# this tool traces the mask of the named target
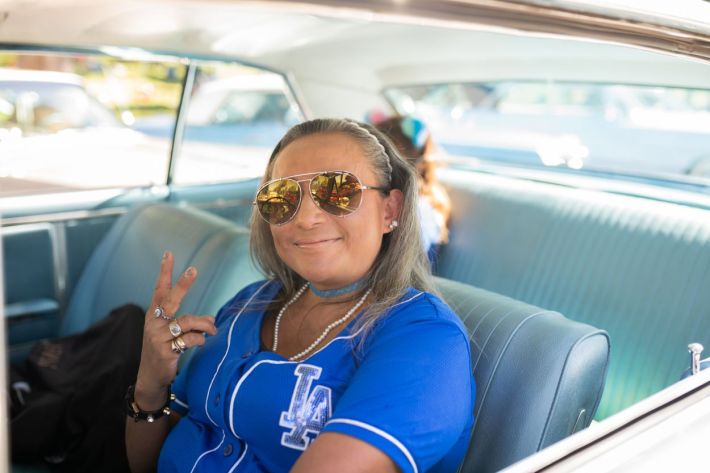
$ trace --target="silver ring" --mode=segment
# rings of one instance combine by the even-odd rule
[[[171,342],[171,349],[174,353],[179,354],[183,354],[187,347],[185,343],[181,337],[175,337]]]
[[[158,305],[157,305],[153,313],[155,318],[162,318],[162,319],[170,321],[175,320],[175,317],[169,316],[167,314],[165,310],[162,306]]]
[[[168,327],[170,332],[173,337],[179,337],[183,332],[181,327],[177,321],[178,320],[173,320],[169,323]]]

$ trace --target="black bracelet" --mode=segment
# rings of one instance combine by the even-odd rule
[[[170,416],[171,410],[169,406],[171,401],[175,399],[175,395],[171,393],[168,388],[168,400],[164,406],[154,411],[142,411],[135,401],[135,385],[129,385],[125,398],[125,409],[126,415],[133,418],[135,422],[143,420],[152,423],[156,420],[166,415]]]

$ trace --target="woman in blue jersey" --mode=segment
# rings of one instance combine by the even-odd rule
[[[172,284],[173,255],[166,253],[146,321],[141,363],[136,382],[127,392],[127,452],[133,473],[156,469],[161,472],[375,472],[455,472],[467,449],[472,427],[475,390],[467,334],[459,319],[433,292],[426,258],[421,244],[417,208],[417,173],[374,127],[349,120],[325,119],[302,123],[289,130],[274,149],[256,197],[252,219],[251,252],[267,279],[245,287],[223,306],[215,318],[185,314],[175,321],[180,303],[197,276],[197,268],[189,268]],[[178,356],[191,346],[200,346],[188,365],[176,376]]]

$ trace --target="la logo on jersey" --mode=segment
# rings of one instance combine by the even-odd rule
[[[311,391],[313,381],[319,379],[323,368],[307,364],[298,364],[294,371],[297,381],[291,399],[289,410],[281,413],[279,425],[291,430],[282,434],[281,444],[287,447],[304,451],[311,441],[321,431],[332,414],[331,389],[327,387],[318,385]]]

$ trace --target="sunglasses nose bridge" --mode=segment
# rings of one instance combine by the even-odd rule
[[[301,225],[309,226],[322,220],[324,211],[318,204],[310,191],[310,181],[301,184],[301,196],[298,207],[291,220],[291,221]]]

